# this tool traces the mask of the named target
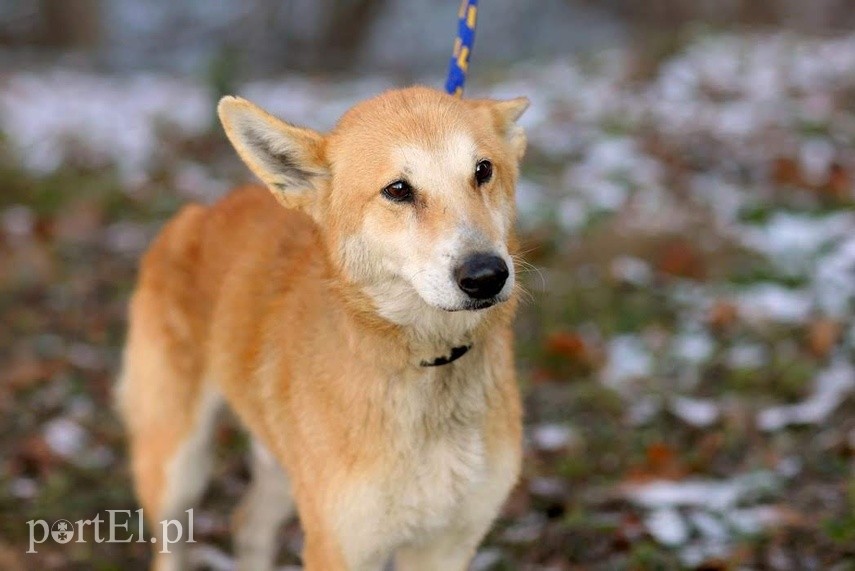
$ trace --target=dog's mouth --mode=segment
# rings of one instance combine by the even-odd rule
[[[476,311],[486,309],[504,301],[497,297],[486,299],[476,300],[478,299],[469,300],[463,310]]]
[[[496,297],[485,299],[473,299],[467,300],[461,307],[439,307],[444,311],[449,312],[472,311],[478,311],[490,308],[507,300],[496,296]]]

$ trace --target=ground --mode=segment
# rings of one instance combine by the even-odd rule
[[[654,55],[611,52],[483,71],[468,92],[499,97],[527,94],[534,103],[523,122],[531,141],[518,194],[527,294],[518,321],[518,370],[526,401],[526,452],[523,478],[473,564],[477,570],[664,569],[855,569],[855,208],[855,36],[824,39],[759,34],[699,36]],[[168,216],[187,200],[211,201],[247,176],[214,123],[212,89],[203,83],[148,74],[118,78],[69,71],[47,70],[0,75],[0,550],[3,569],[143,569],[149,544],[44,541],[28,556],[28,519],[78,521],[112,509],[137,509],[129,485],[123,437],[110,400],[125,328],[126,306],[140,252]],[[394,83],[394,77],[339,80],[292,78],[249,83],[239,92],[290,120],[325,129],[348,105]],[[196,519],[197,557],[211,569],[229,569],[229,512],[247,483],[245,439],[232,423],[219,431],[216,479]],[[281,565],[299,565],[300,533],[296,522],[283,532]]]

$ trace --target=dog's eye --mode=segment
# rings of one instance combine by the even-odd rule
[[[409,183],[403,180],[399,180],[392,183],[385,187],[381,192],[384,197],[395,202],[412,202],[414,197],[413,189]]]
[[[475,170],[475,178],[478,186],[482,185],[489,181],[492,177],[493,171],[493,164],[488,160],[482,160],[477,163]]]

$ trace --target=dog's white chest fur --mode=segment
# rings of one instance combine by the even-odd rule
[[[394,419],[397,429],[390,444],[397,451],[398,459],[386,482],[393,504],[391,509],[401,528],[425,531],[431,528],[445,526],[469,490],[485,477],[486,462],[482,418],[486,408],[483,386],[486,380],[482,371],[472,370],[464,365],[453,369],[443,367],[427,368],[415,378],[401,385],[400,390],[392,393]]]
[[[346,509],[360,513],[365,526],[348,536],[354,543],[344,550],[359,550],[359,543],[378,537],[388,538],[389,547],[427,537],[436,531],[448,527],[473,508],[468,501],[488,478],[488,461],[482,420],[486,407],[483,372],[474,374],[462,368],[453,376],[443,369],[426,369],[420,378],[394,382],[389,394],[391,415],[389,441],[377,443],[394,451],[394,461],[380,474],[354,488]]]
[[[414,444],[411,452],[402,457],[397,477],[393,476],[387,483],[390,491],[391,513],[398,529],[414,534],[422,533],[447,526],[471,489],[485,478],[485,459],[483,437],[473,429],[465,429],[441,437]]]

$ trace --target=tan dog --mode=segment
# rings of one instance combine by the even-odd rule
[[[464,571],[518,477],[521,457],[521,405],[515,381],[510,323],[515,309],[514,235],[515,185],[526,138],[516,123],[528,100],[464,100],[419,87],[387,92],[350,109],[327,136],[280,121],[247,101],[227,96],[218,105],[227,135],[243,159],[272,192],[253,187],[238,189],[211,207],[189,205],[168,223],[145,255],[130,311],[130,327],[118,400],[128,431],[137,494],[150,523],[178,517],[200,499],[210,473],[212,428],[222,400],[235,411],[254,439],[253,481],[236,517],[236,547],[240,569],[255,571],[272,568],[278,526],[297,509],[305,534],[304,564],[307,571],[380,570],[393,555],[398,570]],[[171,555],[156,553],[156,569],[185,569],[186,552],[173,548]]]

